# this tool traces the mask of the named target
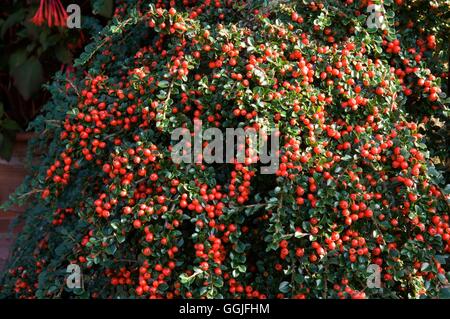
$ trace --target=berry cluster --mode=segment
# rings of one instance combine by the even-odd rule
[[[435,296],[447,281],[443,261],[450,252],[449,198],[439,188],[423,137],[408,110],[411,95],[430,114],[446,109],[440,81],[447,73],[433,74],[428,66],[438,45],[432,34],[423,33],[404,41],[398,32],[415,27],[411,21],[404,27],[387,15],[385,30],[368,30],[362,17],[369,1],[335,1],[333,10],[320,1],[295,1],[258,7],[258,1],[181,1],[138,1],[137,7],[126,2],[117,9],[116,19],[81,55],[72,81],[67,85],[66,78],[58,78],[53,85],[53,100],[44,119],[38,119],[36,126],[47,128],[40,141],[51,140],[49,151],[30,185],[41,194],[30,213],[9,273],[2,282],[1,295],[26,298],[64,296],[102,298],[136,296],[142,298],[316,298],[321,297],[342,298]],[[247,156],[245,163],[174,163],[170,155],[175,142],[169,137],[176,127],[193,130],[194,120],[202,120],[205,126],[224,130],[230,127],[253,128],[260,131],[274,127],[280,130],[280,165],[275,175],[260,174],[258,162]],[[66,289],[55,268],[62,270],[70,263],[78,263],[84,272],[84,291]],[[368,265],[380,265],[384,290],[366,287]],[[387,12],[408,11],[402,1],[390,2]],[[42,230],[33,237],[46,242],[38,247],[26,235],[38,227]],[[40,261],[39,267],[24,262],[29,257]],[[51,108],[62,102],[63,108]]]

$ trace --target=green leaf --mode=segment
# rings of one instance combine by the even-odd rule
[[[350,160],[351,159],[353,158],[348,154],[345,155],[345,156],[341,158],[341,160],[346,161]]]
[[[26,61],[28,55],[26,50],[21,48],[10,55],[8,62],[9,65],[9,69],[12,70],[18,67]]]
[[[448,257],[449,256],[441,255],[436,255],[435,258],[438,262],[442,264],[446,264],[446,260]]]
[[[158,286],[158,290],[162,292],[166,291],[169,287],[168,284],[164,283],[163,283]]]
[[[421,266],[421,271],[427,271],[431,270],[430,264],[426,262],[424,262]]]
[[[119,222],[116,220],[111,222],[111,227],[115,230],[119,229]]]
[[[55,53],[56,58],[62,63],[65,64],[69,64],[72,62],[73,56],[70,50],[64,46],[62,45],[61,45],[56,48]]]
[[[5,119],[1,125],[1,129],[3,129],[7,131],[18,131],[20,130],[20,126],[14,121],[10,119]]]
[[[214,281],[214,286],[219,288],[223,287],[224,283],[223,279],[220,277],[218,278]]]
[[[246,266],[244,265],[241,265],[237,266],[237,268],[241,273],[245,273],[246,271]]]
[[[304,237],[308,235],[307,233],[303,233],[299,231],[295,231],[294,236],[296,238],[300,238]]]
[[[287,293],[289,290],[289,283],[290,282],[284,281],[280,283],[279,287],[279,291],[283,293]]]
[[[163,88],[167,88],[169,86],[169,82],[165,80],[161,81],[158,82],[158,87]]]
[[[437,277],[442,284],[447,284],[448,282],[444,274],[439,273],[437,276]]]
[[[111,18],[113,14],[114,2],[113,0],[94,0],[93,2],[92,0],[93,13],[96,14],[100,15],[107,18]]]
[[[163,100],[167,97],[167,92],[163,91],[159,91],[159,94],[157,96],[158,99]]]
[[[117,234],[116,237],[117,237],[117,241],[120,243],[123,243],[126,239],[126,237],[120,234]]]
[[[31,57],[24,63],[13,70],[11,70],[12,76],[15,82],[15,85],[25,100],[29,100],[31,96],[35,93],[39,91],[44,80],[43,73],[43,69],[41,64],[39,60],[35,57]]]
[[[439,297],[439,298],[444,299],[450,299],[450,288],[443,288],[440,290]]]
[[[106,253],[112,255],[114,255],[117,250],[117,246],[113,244],[111,245],[109,245],[105,250]]]
[[[7,136],[1,135],[3,136],[3,140],[1,144],[0,145],[0,158],[2,158],[8,161],[11,159],[13,148],[13,143],[12,139],[5,137]]]
[[[3,24],[0,33],[0,37],[2,37],[3,38],[6,31],[17,23],[21,22],[25,17],[25,10],[23,9],[21,9],[19,10],[8,16],[8,17]]]
[[[183,273],[179,276],[180,280],[180,282],[184,285],[189,285],[193,282],[195,278],[192,276],[188,276],[188,275]]]

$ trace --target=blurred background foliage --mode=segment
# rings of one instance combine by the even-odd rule
[[[114,0],[85,0],[81,1],[65,0],[1,0],[2,9],[0,13],[0,157],[8,160],[10,158],[16,133],[27,128],[29,122],[34,119],[50,96],[43,84],[50,80],[55,72],[62,71],[69,77],[73,69],[72,64],[74,58],[81,52],[92,36],[100,31],[114,13]],[[73,3],[79,4],[81,11],[81,29],[56,26],[50,26],[46,23],[37,25],[31,20],[41,5],[47,5],[47,1],[56,3],[58,1],[64,8]]]

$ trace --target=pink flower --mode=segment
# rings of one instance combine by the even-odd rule
[[[39,8],[35,14],[31,21],[36,25],[39,26],[44,22],[43,9],[45,2],[45,0],[41,0]]]
[[[40,0],[40,5],[37,11],[31,21],[36,25],[39,26],[46,22],[49,27],[55,26],[65,27],[67,19],[67,13],[65,9],[59,0]]]

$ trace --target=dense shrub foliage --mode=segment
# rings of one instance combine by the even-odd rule
[[[444,94],[448,77],[448,2],[385,0],[385,28],[367,27],[369,1],[244,1],[219,0],[192,1],[123,1],[112,21],[78,59],[72,79],[59,74],[49,88],[54,97],[32,127],[41,134],[31,148],[45,156],[12,200],[31,202],[1,289],[1,296],[15,298],[89,297],[94,298],[219,298],[413,298],[437,296],[448,279],[444,263],[450,251],[449,210],[443,177],[430,160],[440,163],[448,154],[442,141],[438,146],[423,136],[446,118],[448,100]],[[204,126],[221,128],[252,127],[259,130],[276,126],[280,131],[280,167],[275,175],[261,175],[258,163],[214,164],[175,164],[171,158],[171,132],[182,126],[192,131],[194,118],[202,120]],[[69,290],[63,281],[69,263],[79,263],[84,276],[84,289]],[[370,263],[381,266],[382,288],[368,288],[366,282]]]

